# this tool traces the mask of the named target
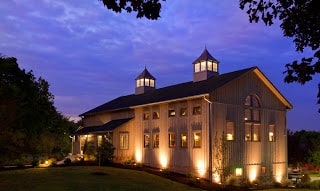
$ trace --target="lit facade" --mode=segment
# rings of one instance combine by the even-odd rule
[[[293,107],[286,99],[257,67],[254,67],[223,74],[219,74],[220,63],[205,49],[198,59],[192,63],[193,71],[193,81],[156,89],[156,80],[146,68],[135,80],[136,88],[134,94],[119,97],[82,114],[84,125],[75,132],[73,140],[73,154],[83,154],[84,141],[91,141],[97,146],[101,136],[105,134],[116,148],[114,162],[123,162],[131,160],[145,165],[182,173],[190,174],[216,182],[224,181],[227,176],[235,176],[249,181],[253,181],[262,176],[272,175],[278,181],[287,176],[287,163],[286,112]]]

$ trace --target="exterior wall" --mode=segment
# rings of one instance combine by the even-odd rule
[[[142,107],[136,109],[136,126],[141,127],[140,130],[142,136],[136,140],[142,144],[138,150],[142,149],[142,163],[149,166],[160,168],[167,168],[171,171],[183,173],[191,173],[197,176],[207,177],[208,176],[206,168],[208,167],[208,135],[207,131],[208,127],[207,121],[208,109],[206,102],[202,98],[176,102],[172,102],[154,106]],[[201,132],[201,148],[193,148],[193,132]],[[160,114],[160,119],[155,119],[143,120],[143,113],[148,111],[151,115],[153,111],[158,111]],[[159,148],[153,148],[153,143],[152,136],[159,132],[160,140]],[[176,146],[169,148],[169,133],[175,133]],[[187,133],[187,148],[181,148],[181,133]],[[150,136],[150,146],[144,149],[143,140],[143,135],[146,134]],[[193,115],[192,112],[194,106],[201,106],[201,115]],[[180,108],[187,108],[187,116],[180,116]],[[176,110],[176,115],[170,118],[168,111],[172,109]]]
[[[219,153],[219,144],[215,143],[219,140],[226,131],[226,124],[228,120],[234,122],[234,141],[226,141],[224,136],[222,143],[225,145],[223,157],[223,164],[225,168],[230,168],[229,173],[235,175],[235,168],[243,168],[243,173],[242,178],[247,178],[250,182],[262,175],[272,174],[278,181],[287,176],[287,155],[286,124],[286,108],[262,82],[256,75],[250,73],[236,80],[215,92],[210,96],[213,101],[213,136],[214,151],[213,156]],[[260,141],[245,141],[245,119],[244,121],[245,98],[251,94],[257,95],[261,104],[260,111],[261,122],[260,133]],[[275,141],[271,142],[268,139],[268,131],[269,125],[275,125]],[[213,172],[219,163],[220,158],[213,157]],[[266,172],[262,172],[262,167],[266,168]]]

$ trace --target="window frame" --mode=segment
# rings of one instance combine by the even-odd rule
[[[150,146],[150,135],[145,133],[144,136],[144,148],[149,148]]]
[[[186,132],[182,132],[180,135],[180,147],[183,148],[188,148],[188,136]]]
[[[235,137],[234,139],[235,136],[234,135],[234,125],[235,123],[231,121],[227,121],[226,124],[226,140],[229,141],[234,141]],[[230,135],[232,136],[229,136]]]
[[[150,113],[148,112],[143,112],[143,120],[149,120],[150,118]]]
[[[168,139],[169,141],[169,148],[173,148],[176,147],[176,134],[172,132],[169,132],[168,136],[169,135]]]
[[[193,115],[201,115],[202,110],[201,112],[201,106],[196,106],[194,107],[193,108]]]
[[[154,133],[153,136],[153,141],[152,139],[153,143],[153,148],[159,148],[160,142],[160,133]]]
[[[175,117],[176,116],[176,112],[175,109],[169,109],[168,112],[168,117]]]
[[[152,119],[159,119],[160,117],[160,113],[157,111],[153,111],[152,115]]]
[[[184,108],[180,108],[180,116],[187,116],[188,112],[188,108],[186,107],[182,107]]]
[[[276,141],[275,138],[276,138],[275,135],[275,125],[273,124],[269,125],[268,126],[268,142],[275,142]]]
[[[201,143],[202,140],[201,133],[200,131],[194,131],[193,134],[193,148],[201,148],[202,144]],[[195,138],[198,137],[197,139]]]
[[[122,150],[128,150],[129,148],[129,132],[120,132],[119,135],[119,149]]]

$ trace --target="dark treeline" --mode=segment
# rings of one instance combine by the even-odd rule
[[[63,156],[70,152],[71,145],[69,136],[76,126],[54,108],[54,97],[49,91],[49,83],[40,77],[36,78],[31,71],[27,72],[19,68],[16,58],[10,57],[5,57],[0,54],[0,148],[1,152],[0,159],[0,165],[11,164],[18,161],[23,162],[33,160],[37,160],[41,157],[54,157],[58,158]]]
[[[320,167],[320,131],[318,132],[314,131],[310,131],[300,130],[302,131],[291,132],[293,131],[288,131],[288,163],[295,166],[295,167],[299,166],[303,166],[308,163],[314,165],[312,166]]]

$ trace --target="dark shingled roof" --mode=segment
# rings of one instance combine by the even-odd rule
[[[209,93],[219,88],[250,71],[258,67],[249,68],[232,72],[215,76],[203,81],[195,82],[192,81],[162,88],[148,91],[142,94],[133,94],[119,97],[99,106],[80,115],[81,116],[90,115],[98,113],[116,110],[129,108],[135,106],[160,102],[200,95]]]
[[[205,61],[210,60],[218,62],[218,60],[217,60],[209,53],[207,49],[205,49],[198,59],[196,59],[193,63],[193,64],[200,61],[207,60]]]
[[[143,71],[135,80],[140,79],[146,78],[149,79],[154,79],[155,81],[155,77],[152,76],[149,71],[145,68]]]
[[[112,120],[105,124],[98,126],[94,126],[84,127],[80,129],[79,129],[73,134],[78,135],[92,133],[98,133],[111,131],[122,125],[127,122],[131,120],[133,118],[126,118],[124,119]]]

